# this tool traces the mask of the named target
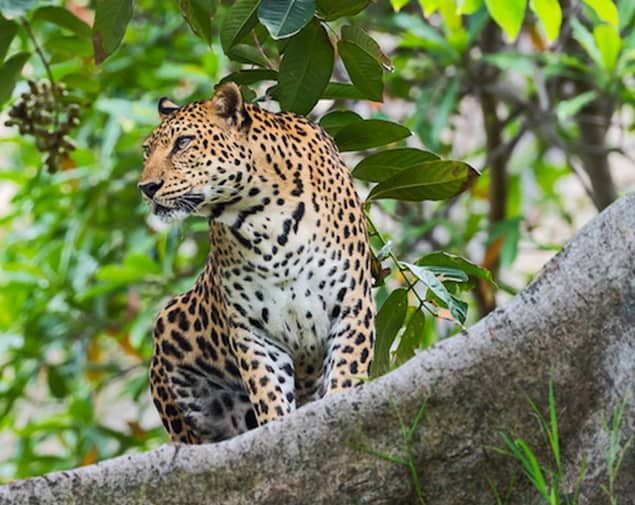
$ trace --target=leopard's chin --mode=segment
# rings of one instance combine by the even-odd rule
[[[158,217],[164,223],[168,224],[172,224],[181,222],[187,218],[192,212],[179,208],[170,208],[154,202],[152,204],[152,213]]]

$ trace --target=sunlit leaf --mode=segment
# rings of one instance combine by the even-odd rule
[[[601,54],[603,66],[609,72],[614,69],[619,53],[621,46],[621,41],[620,36],[615,27],[608,25],[599,25],[594,28],[593,35],[596,44]]]
[[[511,40],[515,39],[520,31],[525,13],[527,0],[485,0],[485,3],[492,18],[503,30]]]
[[[613,0],[581,0],[587,5],[592,8],[600,19],[605,22],[618,29],[618,13],[617,8]]]
[[[530,0],[530,6],[544,27],[548,42],[551,43],[558,37],[560,31],[560,27],[562,23],[562,13],[559,0]]]

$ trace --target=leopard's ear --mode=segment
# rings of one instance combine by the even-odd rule
[[[168,99],[167,97],[162,97],[158,103],[158,111],[161,119],[165,119],[168,116],[176,111],[179,107]]]
[[[218,116],[224,119],[229,124],[241,128],[245,128],[250,122],[244,106],[243,99],[239,88],[234,82],[228,82],[219,86],[216,90],[214,95],[210,100],[212,111]]]

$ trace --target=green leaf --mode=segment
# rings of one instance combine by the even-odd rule
[[[253,64],[264,67],[266,66],[266,62],[261,53],[252,45],[240,43],[233,46],[227,54],[229,58],[237,62],[251,64]]]
[[[4,104],[11,96],[16,83],[21,73],[24,64],[28,61],[30,54],[26,52],[21,52],[15,54],[6,60],[0,67],[0,105]]]
[[[321,17],[327,21],[331,21],[344,16],[352,16],[358,13],[364,9],[369,5],[370,0],[317,0],[317,10]]]
[[[241,85],[248,85],[263,81],[276,81],[279,73],[274,70],[264,69],[249,69],[247,70],[243,70],[229,74],[220,81],[221,84],[227,82],[234,82]]]
[[[500,52],[483,55],[482,60],[495,65],[503,70],[509,70],[517,72],[529,78],[533,78],[536,68],[535,59],[534,55],[529,55],[525,53],[521,53],[516,51],[500,51]]]
[[[234,46],[248,33],[257,25],[257,11],[260,0],[237,0],[224,17],[220,32],[221,43],[224,53],[228,55]]]
[[[599,18],[603,21],[609,24],[615,28],[618,28],[618,13],[617,8],[613,0],[583,0],[584,3],[593,9]]]
[[[596,45],[600,52],[604,69],[609,72],[614,69],[621,47],[621,40],[619,34],[614,26],[606,25],[599,25],[594,28],[593,35]]]
[[[15,22],[7,20],[0,16],[0,63],[2,63],[11,43],[17,32],[19,26]]]
[[[484,280],[495,286],[491,273],[487,269],[473,263],[465,258],[445,252],[435,252],[423,256],[416,261],[416,266],[429,266],[427,267],[438,266],[449,267],[460,270],[469,276]]]
[[[438,156],[431,152],[413,148],[400,148],[381,151],[368,156],[357,164],[351,173],[355,178],[370,182],[381,182],[405,170],[429,161],[439,160]]]
[[[286,48],[279,70],[279,99],[281,107],[285,110],[305,115],[310,112],[320,98],[331,76],[334,59],[334,51],[324,27],[316,20],[308,25],[296,36],[291,39]]]
[[[589,32],[587,28],[575,18],[570,21],[572,29],[572,36],[586,51],[591,58],[599,67],[603,67],[603,61],[602,56],[597,46],[593,35]]]
[[[384,145],[401,140],[411,135],[410,130],[404,126],[388,121],[376,119],[370,119],[355,122],[346,126],[339,131],[335,137],[336,142],[340,151],[356,151]]]
[[[454,197],[468,188],[479,174],[476,170],[466,163],[462,162],[446,160],[436,160],[422,163],[400,172],[375,186],[367,197],[367,201],[389,198],[407,201],[442,200]]]
[[[562,21],[562,11],[558,0],[531,0],[530,3],[531,8],[538,18],[544,27],[548,42],[551,43],[558,37]]]
[[[334,82],[329,82],[322,94],[322,98],[335,100],[342,99],[349,99],[356,100],[363,99],[364,97],[361,91],[357,89],[354,85],[346,83]]]
[[[390,0],[390,2],[395,12],[399,12],[402,8],[410,2],[410,0]]]
[[[323,117],[322,118],[319,123],[321,127],[325,129],[329,135],[334,136],[344,127],[354,122],[355,122],[364,120],[355,112],[344,110],[346,111],[333,111]]]
[[[315,0],[262,0],[258,10],[258,19],[268,30],[273,39],[280,39],[292,36],[299,32],[312,20],[316,7]]]
[[[216,0],[177,0],[181,12],[187,23],[195,34],[203,40],[210,46],[212,42],[212,17],[214,13],[216,5]]]
[[[395,338],[404,321],[407,310],[407,289],[400,288],[393,291],[386,300],[377,314],[376,319],[376,338],[372,368],[372,376],[377,377],[383,375],[389,370],[390,364],[390,349]]]
[[[49,366],[47,369],[47,380],[49,389],[53,397],[59,399],[64,398],[68,395],[69,389],[64,376],[60,371],[59,367],[53,366]]]
[[[350,27],[344,27],[342,30],[342,37],[338,42],[338,52],[343,61],[350,79],[357,89],[361,91],[364,97],[374,101],[382,101],[383,89],[383,73],[381,64],[372,53],[360,45],[371,46],[374,41],[360,30],[354,30]],[[351,38],[346,38],[345,32],[351,37],[355,36],[355,39]],[[361,43],[362,37],[366,37],[366,41]],[[345,31],[346,28],[351,28],[351,30]]]
[[[347,25],[341,29],[341,39],[354,44],[388,71],[394,70],[394,66],[388,57],[383,52],[378,43],[363,30],[357,26]]]
[[[445,0],[419,0],[419,4],[422,10],[425,17],[429,17],[440,8],[442,3]]]
[[[520,31],[525,13],[527,0],[485,0],[485,3],[492,18],[503,30],[511,40],[515,39]]]
[[[0,13],[10,18],[15,17],[22,16],[28,11],[36,4],[36,0],[0,0]]]
[[[426,322],[424,313],[420,310],[416,308],[412,314],[404,331],[400,338],[395,354],[396,361],[398,365],[402,364],[414,356],[416,350],[424,343],[425,331],[425,324]]]
[[[467,306],[468,305],[452,296],[443,284],[434,274],[429,268],[401,262],[401,266],[408,268],[418,281],[422,283],[436,298],[440,304],[448,309],[455,320],[461,324],[465,323]]]
[[[121,42],[133,13],[133,7],[132,0],[97,0],[96,5],[95,19],[93,27],[93,44],[95,59],[95,63],[99,64],[117,49]]]
[[[45,6],[37,9],[34,14],[32,20],[33,22],[41,20],[52,23],[60,27],[71,31],[81,38],[89,39],[91,36],[91,27],[67,9],[55,6]]]
[[[474,13],[482,7],[483,0],[457,0],[457,13],[463,15],[469,15]]]
[[[560,122],[574,116],[585,106],[597,98],[597,91],[587,91],[589,92],[582,93],[570,99],[559,101],[556,107],[556,115]]]

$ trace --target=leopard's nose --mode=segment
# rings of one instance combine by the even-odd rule
[[[156,193],[163,185],[164,181],[157,182],[152,182],[142,183],[138,184],[138,188],[149,198],[152,198]]]

